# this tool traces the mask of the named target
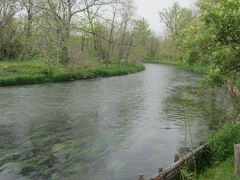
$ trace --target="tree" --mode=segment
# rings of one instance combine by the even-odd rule
[[[215,66],[221,73],[232,77],[232,81],[236,83],[237,77],[239,75],[240,67],[240,28],[239,30],[240,24],[240,13],[239,9],[240,5],[240,1],[236,0],[231,0],[225,1],[221,1],[215,2],[215,4],[211,6],[206,2],[201,3],[202,12],[202,16],[206,26],[210,34],[214,39],[215,43],[214,49],[213,62]]]
[[[115,24],[117,12],[117,7],[113,6],[112,9],[112,15],[113,13],[110,26],[110,31],[109,35],[108,46],[106,60],[109,62],[112,57],[113,52],[114,48],[114,44],[115,45],[113,41],[114,41],[114,36],[115,26],[116,28]]]
[[[126,63],[131,59],[145,59],[149,54],[153,54],[152,48],[156,45],[155,37],[150,31],[148,23],[144,20],[136,20],[134,16],[134,5],[133,0],[37,0],[14,0],[6,1],[1,0],[0,19],[1,23],[0,36],[0,54],[2,59],[31,59],[35,57],[39,57],[47,60],[47,64],[63,63],[70,67],[79,65],[80,60],[85,62],[96,61],[100,63],[122,62]],[[145,57],[141,57],[141,54],[136,51],[142,52]],[[152,52],[147,54],[148,49]]]
[[[7,59],[15,58],[17,51],[19,51],[19,47],[17,46],[21,46],[18,41],[17,43],[14,38],[16,33],[16,20],[14,16],[15,16],[19,9],[18,7],[19,3],[17,0],[1,0],[0,3],[0,58]]]
[[[131,25],[131,21],[134,14],[134,11],[133,0],[126,0],[122,5],[121,9],[120,10],[120,15],[121,21],[119,29],[119,45],[118,58],[117,58],[119,62],[122,60],[126,61],[129,55],[130,54],[125,55],[127,54],[123,55],[125,54],[123,53],[127,51],[126,47],[128,46],[127,44],[129,43],[129,47],[131,47],[132,43],[132,38],[133,38],[132,34],[127,33],[129,32],[128,29],[129,29]]]
[[[62,48],[61,57],[61,61],[67,63],[69,60],[69,51],[68,44],[70,40],[70,36],[72,28],[73,21],[77,19],[78,14],[85,12],[89,12],[89,8],[96,6],[101,6],[110,4],[114,2],[113,0],[58,0],[60,1],[54,0],[41,0],[39,3],[39,7],[41,8],[43,12],[48,18],[49,19],[54,22],[54,29],[56,30],[56,34],[57,34],[60,41],[60,45]]]
[[[152,36],[152,33],[150,29],[150,26],[146,19],[142,18],[143,19],[134,20],[133,25],[133,31],[134,37],[133,35],[134,42],[135,47],[136,45],[135,51],[136,49],[136,56],[145,60],[147,59],[149,48],[148,49],[148,44]]]
[[[192,11],[188,9],[180,7],[178,3],[176,1],[171,8],[167,9],[162,10],[164,11],[159,12],[159,15],[161,20],[165,25],[167,29],[169,35],[173,40],[175,42],[180,35],[181,37],[182,29],[186,27],[187,23],[192,19]]]
[[[36,12],[35,6],[36,2],[35,0],[21,0],[21,4],[23,7],[23,11],[27,12],[26,13],[26,22],[24,24],[24,33],[26,38],[25,42],[25,46],[24,50],[22,54],[24,55],[24,59],[30,59],[32,56],[33,46],[32,48],[33,41],[32,37],[33,31],[33,25]],[[21,60],[21,57],[20,58]]]
[[[178,59],[182,57],[184,53],[181,48],[179,42],[179,41],[183,41],[183,34],[185,29],[189,23],[190,22],[191,22],[194,17],[192,11],[186,8],[180,7],[178,3],[176,2],[175,2],[172,7],[162,10],[164,11],[159,12],[160,19],[164,24],[165,25],[167,30],[167,34],[166,43],[163,43],[163,44],[162,48],[167,50],[168,51],[170,49],[169,53],[166,52],[165,55],[167,55],[169,59],[170,58],[174,59]]]

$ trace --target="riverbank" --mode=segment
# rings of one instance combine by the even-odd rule
[[[236,179],[240,179],[240,176],[234,173],[234,158],[233,154],[234,150],[233,145],[240,142],[240,125],[234,123],[228,122],[220,129],[214,132],[210,133],[208,139],[208,143],[204,144],[190,152],[185,156],[181,159],[168,168],[160,172],[159,175],[155,176],[155,179],[162,179],[163,177],[179,179],[187,179],[210,180],[217,180],[222,179],[227,180]]]
[[[208,146],[204,152],[204,156],[200,155],[199,161],[196,161],[197,171],[197,177],[191,177],[194,179],[217,179],[240,179],[240,177],[234,174],[234,152],[233,145],[240,143],[240,125],[233,122],[234,123],[227,123],[221,128],[212,132],[209,136],[208,141]],[[148,63],[169,65],[177,67],[185,70],[203,74],[204,76],[209,72],[209,68],[201,65],[195,65],[197,64],[191,65],[187,64],[180,61],[170,61],[163,60],[159,61],[152,61]],[[186,172],[187,176],[194,176],[192,169]]]
[[[229,179],[229,180],[235,177],[235,179],[240,179],[240,176],[235,175],[234,172],[234,144],[238,144],[240,141],[240,125],[235,123],[232,123],[228,122],[220,129],[210,135],[208,139],[209,143],[205,151],[205,156],[207,156],[207,158],[205,162],[203,167],[204,167],[203,171],[199,173],[199,177],[197,179],[221,179]]]
[[[225,161],[218,165],[214,167],[210,168],[207,170],[202,174],[198,177],[198,180],[204,180],[208,179],[215,180],[221,180],[219,179],[228,180],[239,179],[240,177],[234,174],[234,158],[232,157],[230,158],[229,158]]]
[[[44,61],[38,60],[33,60],[31,61],[0,61],[0,86],[10,86],[19,85],[34,84],[55,82],[59,82],[88,79],[102,77],[107,77],[114,76],[125,75],[142,71],[146,68],[141,64],[130,64],[126,65],[112,64],[107,65],[109,66],[103,65],[96,65],[86,67],[82,67],[71,69],[66,66],[60,64],[51,66],[49,71],[48,65]]]

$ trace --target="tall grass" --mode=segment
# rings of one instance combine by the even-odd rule
[[[207,179],[217,180],[220,179],[229,180],[240,179],[240,176],[234,174],[234,144],[239,144],[240,142],[240,125],[238,124],[229,123],[227,124],[226,124],[219,130],[215,133],[210,136],[209,140],[209,144],[205,152],[207,155],[208,164],[207,169],[205,166],[205,171],[204,171],[199,175],[198,179],[204,180]]]
[[[223,161],[224,161],[234,154],[234,146],[232,145],[240,143],[240,125],[238,124],[231,123],[227,123],[220,129],[217,132],[210,136],[209,140],[209,144],[207,150],[210,158],[210,162],[213,164],[217,164]]]
[[[232,123],[226,123],[222,128],[217,131],[210,134],[208,140],[208,144],[205,150],[199,153],[195,156],[194,161],[186,163],[184,167],[181,170],[181,176],[177,179],[215,179],[215,177],[222,177],[218,175],[222,173],[218,171],[228,171],[229,178],[232,177],[236,177],[233,172],[234,166],[233,162],[234,148],[234,144],[240,143],[240,125]],[[227,177],[225,174],[223,177]],[[229,163],[232,162],[232,164]],[[197,169],[197,174],[196,172]]]

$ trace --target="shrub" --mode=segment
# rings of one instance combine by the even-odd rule
[[[228,123],[225,125],[217,132],[209,138],[209,144],[207,148],[207,151],[209,155],[211,164],[215,164],[221,162],[225,160],[234,154],[234,144],[240,143],[240,125],[238,124]]]

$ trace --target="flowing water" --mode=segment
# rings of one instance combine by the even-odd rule
[[[132,180],[137,179],[140,173],[149,176],[155,175],[159,167],[166,167],[172,164],[174,155],[182,152],[186,145],[185,140],[187,136],[187,147],[196,145],[205,138],[214,123],[222,120],[227,111],[231,111],[231,102],[222,89],[199,89],[198,84],[201,79],[200,75],[188,72],[170,66],[146,64],[146,71],[126,76],[71,82],[0,88],[0,179],[51,179]],[[187,128],[189,135],[185,134]]]

